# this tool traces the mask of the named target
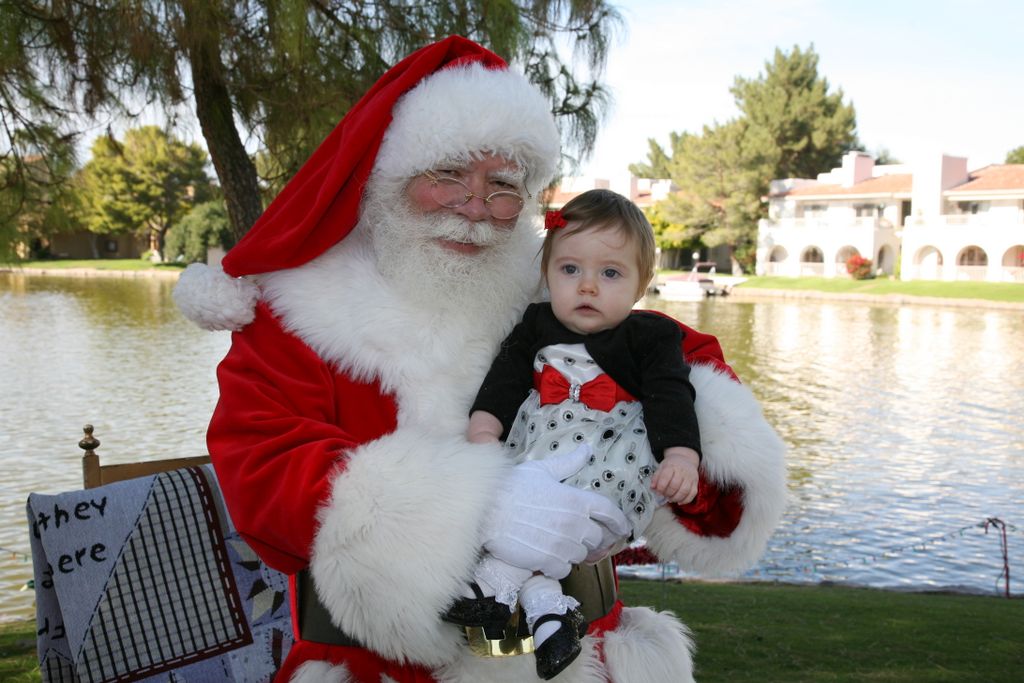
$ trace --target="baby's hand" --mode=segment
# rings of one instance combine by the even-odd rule
[[[503,428],[501,422],[493,415],[484,411],[478,410],[472,412],[467,429],[466,438],[472,443],[495,443],[499,441]]]
[[[697,496],[699,477],[698,472],[699,456],[693,449],[682,447],[672,447],[665,450],[663,461],[659,465],[651,481],[651,486],[653,491],[665,497],[669,502],[683,504],[691,502]]]

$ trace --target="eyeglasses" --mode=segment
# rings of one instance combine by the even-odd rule
[[[456,208],[466,205],[474,196],[482,199],[490,214],[494,219],[506,220],[518,217],[524,205],[524,200],[518,193],[511,191],[497,191],[485,196],[479,195],[471,191],[467,185],[457,178],[437,174],[431,171],[426,171],[422,174],[431,182],[430,194],[433,200],[445,208]]]

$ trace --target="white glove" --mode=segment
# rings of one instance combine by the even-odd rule
[[[629,545],[627,536],[611,534],[610,529],[605,535],[600,546],[590,551],[584,561],[587,564],[594,564],[607,557],[616,554],[624,549]]]
[[[484,548],[495,557],[517,567],[540,572],[551,578],[560,579],[568,575],[572,564],[580,563],[594,551],[605,548],[630,532],[629,523],[619,508],[603,495],[578,489],[560,482],[576,473],[588,462],[591,452],[590,446],[583,445],[573,451],[547,460],[526,462],[516,466],[497,490],[492,513],[485,522],[483,532]]]

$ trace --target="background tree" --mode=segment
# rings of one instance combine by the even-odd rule
[[[671,225],[665,231],[699,241],[709,247],[729,245],[734,261],[734,268],[752,269],[756,246],[757,220],[765,215],[766,207],[760,202],[773,178],[812,177],[839,164],[843,153],[858,146],[854,107],[844,102],[842,91],[830,92],[828,81],[817,73],[818,57],[811,46],[806,51],[795,46],[789,54],[777,49],[772,61],[765,63],[765,71],[753,80],[737,77],[731,90],[741,115],[725,123],[705,126],[701,134],[671,134],[671,155],[651,139],[647,164],[632,164],[631,171],[666,171],[680,191],[665,201],[659,215]]]
[[[653,139],[648,140],[649,149],[647,163],[637,163],[629,165],[629,172],[639,178],[653,178],[662,179],[671,177],[672,169],[672,159],[676,157],[691,134],[685,132],[681,134],[674,132],[670,132],[670,138],[669,151],[667,152]]]
[[[904,163],[897,157],[886,147],[879,147],[875,152],[868,152],[875,160],[875,164],[878,165],[899,164]]]
[[[756,154],[765,171],[773,174],[765,182],[774,178],[812,178],[838,164],[845,151],[859,147],[856,132],[855,111],[853,105],[844,103],[842,89],[830,93],[828,81],[818,73],[818,56],[811,45],[805,52],[795,45],[789,54],[777,48],[772,61],[765,64],[765,72],[753,80],[737,76],[731,89],[742,118],[749,124],[752,145],[757,146]]]
[[[0,0],[0,117],[9,140],[13,130],[31,130],[40,122],[70,120],[68,113],[80,113],[90,120],[105,114],[130,114],[143,103],[159,103],[166,112],[193,106],[224,195],[233,228],[241,236],[263,211],[257,169],[246,147],[266,153],[264,185],[273,191],[289,178],[345,112],[388,67],[410,51],[453,32],[481,42],[524,70],[550,98],[571,154],[585,156],[592,147],[607,94],[597,81],[606,57],[610,32],[620,24],[615,10],[603,0],[425,0],[421,2],[358,0],[113,0],[49,3],[35,0]],[[559,54],[557,45],[566,40],[587,76],[580,79]]]
[[[167,231],[196,204],[209,198],[212,191],[205,169],[207,156],[197,144],[187,145],[173,138],[159,127],[148,126],[127,131],[123,143],[110,136],[97,138],[92,148],[92,158],[83,169],[81,185],[83,222],[91,231],[99,233],[132,233],[149,238],[150,245],[162,259]]]
[[[60,144],[55,131],[51,129],[41,129],[35,132],[47,144],[41,145],[24,134],[16,134],[13,141],[19,152],[0,156],[0,262],[10,262],[21,256],[35,257],[44,256],[47,239],[54,233],[69,230],[77,226],[76,220],[78,195],[62,179],[74,172],[76,163],[72,148]],[[39,150],[45,145],[52,153],[45,157]]]
[[[1008,152],[1004,163],[1009,164],[1024,164],[1024,146],[1020,146]]]
[[[672,179],[681,190],[663,202],[662,216],[674,227],[669,231],[681,235],[692,243],[698,242],[710,247],[725,245],[731,247],[731,253],[741,266],[748,264],[753,257],[750,225],[755,226],[761,212],[761,168],[764,162],[747,146],[753,136],[745,119],[736,119],[728,123],[705,127],[702,134],[684,136],[670,166]]]
[[[180,258],[189,263],[206,261],[208,248],[218,247],[226,249],[232,247],[234,238],[223,201],[218,198],[196,205],[177,223],[168,232],[166,242],[166,258],[173,261]]]

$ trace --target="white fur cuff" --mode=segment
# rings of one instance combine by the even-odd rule
[[[743,490],[743,513],[737,528],[727,537],[701,536],[691,532],[679,522],[667,507],[659,507],[645,535],[649,548],[662,560],[675,559],[685,571],[709,574],[720,574],[741,571],[756,563],[783,514],[787,498],[784,443],[764,418],[758,402],[748,388],[709,366],[694,365],[690,374],[696,393],[695,406],[700,427],[703,456],[702,468],[708,477],[721,486],[739,485]]]
[[[446,437],[410,428],[401,429],[352,451],[345,469],[333,480],[331,500],[321,509],[310,566],[318,594],[337,626],[386,658],[435,666],[452,661],[463,648],[461,631],[441,621],[440,616],[468,579],[476,562],[480,524],[493,491],[509,464],[499,446],[470,445],[460,437]]]

